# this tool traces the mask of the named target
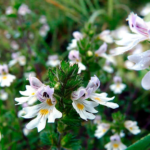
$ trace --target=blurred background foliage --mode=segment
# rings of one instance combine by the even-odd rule
[[[19,95],[19,90],[24,90],[25,86],[28,82],[24,76],[23,78],[23,73],[25,70],[30,71],[35,71],[38,78],[42,79],[42,81],[48,81],[48,69],[45,64],[48,55],[51,55],[56,53],[60,55],[61,60],[67,60],[68,53],[66,48],[71,40],[73,31],[83,31],[87,23],[92,22],[96,28],[96,33],[98,34],[107,29],[114,30],[121,25],[127,24],[126,19],[129,13],[132,12],[138,13],[145,4],[149,2],[149,0],[125,0],[56,0],[35,0],[37,1],[29,0],[0,0],[0,63],[7,63],[11,58],[12,51],[10,45],[11,41],[14,40],[19,43],[19,48],[28,59],[26,67],[19,67],[19,66],[10,68],[10,71],[17,76],[17,82],[14,82],[10,87],[5,89],[10,96],[6,102],[0,101],[0,130],[3,137],[0,143],[0,149],[5,150],[40,149],[44,150],[57,148],[55,146],[51,147],[51,143],[57,142],[58,136],[56,132],[57,128],[61,131],[61,121],[54,124],[47,124],[45,131],[41,131],[40,137],[36,129],[32,130],[28,136],[23,135],[22,130],[24,126],[28,121],[21,118],[17,118],[17,112],[22,108],[19,106],[15,106],[14,98]],[[150,96],[149,91],[146,91],[141,88],[140,82],[146,71],[138,72],[128,70],[122,66],[127,57],[127,53],[123,55],[116,57],[118,65],[115,69],[116,73],[118,71],[124,82],[127,86],[126,90],[120,95],[116,95],[115,102],[119,103],[120,107],[116,110],[112,110],[107,108],[101,107],[98,108],[99,114],[106,120],[112,121],[112,117],[111,114],[120,110],[125,115],[127,119],[136,120],[142,130],[141,134],[134,136],[127,134],[126,138],[123,139],[123,143],[129,146],[130,145],[148,133],[150,129],[150,102],[149,100]],[[61,144],[64,148],[73,149],[72,146],[76,149],[80,148],[77,143],[81,143],[82,147],[81,149],[90,150],[103,150],[106,143],[109,142],[109,135],[99,139],[94,138],[94,134],[96,127],[92,122],[82,122],[80,129],[80,124],[71,125],[77,120],[71,120],[73,123],[68,127],[72,128],[72,133],[64,136]],[[23,19],[18,17],[15,13],[8,16],[5,15],[6,8],[10,6],[14,7],[14,13],[23,2],[31,9],[32,13]],[[50,29],[46,37],[42,38],[38,33],[40,27],[39,22],[39,18],[41,15],[45,15]],[[112,83],[114,74],[112,75],[107,75],[104,73],[99,76],[102,83],[101,88],[102,91],[109,91],[109,95],[112,96],[113,94],[109,89],[109,85]],[[46,137],[52,139],[44,142],[41,142],[42,137],[45,136],[48,130],[50,137]],[[8,31],[11,35],[10,39],[5,38],[5,31]],[[34,39],[29,39],[29,33],[34,33]],[[74,135],[74,133],[79,141],[76,141],[72,135]],[[28,65],[32,65],[30,69],[28,69]],[[73,145],[69,145],[70,142]]]

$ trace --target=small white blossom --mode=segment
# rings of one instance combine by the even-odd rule
[[[97,130],[95,132],[95,137],[100,138],[103,136],[104,136],[104,135],[110,128],[110,124],[106,123],[100,123],[99,125],[98,123]]]
[[[137,127],[137,122],[135,121],[127,120],[127,122],[126,120],[124,124],[125,128],[126,128],[133,134],[135,135],[141,132],[138,126]]]
[[[80,88],[76,91],[75,91],[71,94],[71,98],[73,102],[72,104],[74,108],[80,116],[81,118],[85,120],[89,119],[91,120],[95,119],[95,115],[91,114],[93,113],[97,113],[98,111],[93,108],[96,107],[98,104],[97,103],[86,100],[88,97],[88,96],[90,90],[86,91],[87,90],[82,87]]]
[[[108,150],[125,150],[127,147],[122,143],[119,135],[115,135],[110,137],[111,142],[109,142],[109,143],[105,145],[105,148]]]
[[[60,118],[62,117],[62,113],[55,108],[56,101],[56,99],[54,103],[52,103],[52,99],[51,101],[52,98],[54,102],[54,98],[51,97],[51,100],[50,98],[46,97],[45,96],[45,101],[42,103],[34,106],[28,107],[23,108],[23,109],[26,113],[26,115],[22,117],[25,118],[32,118],[36,116],[37,116],[36,118],[29,122],[26,126],[26,128],[30,130],[37,127],[38,131],[39,132],[45,128],[46,124],[46,120],[48,119],[48,123],[54,123],[56,118]],[[49,96],[49,93],[48,94]]]
[[[113,73],[114,71],[115,70],[111,67],[111,63],[108,61],[107,60],[104,66],[103,65],[103,70],[109,73]]]
[[[50,66],[55,67],[59,65],[60,63],[60,59],[59,61],[58,55],[52,55],[48,57],[48,61],[46,62],[47,66]]]
[[[0,90],[0,100],[3,100],[4,101],[8,99],[8,92],[7,94],[4,90]]]
[[[72,49],[69,53],[68,57],[71,61],[70,60],[70,65],[77,64],[78,64],[79,70],[78,69],[78,74],[80,74],[82,70],[86,70],[86,66],[81,62],[81,59],[79,55],[79,51],[73,50]]]
[[[18,50],[19,49],[19,45],[16,43],[18,42],[12,41],[10,45],[13,50]]]
[[[46,24],[47,22],[47,20],[45,16],[43,15],[42,15],[39,20],[40,23],[42,24]]]
[[[5,65],[0,65],[0,86],[3,87],[8,86],[6,87],[10,86],[10,85],[16,77],[15,76],[8,73],[8,67],[5,63]]]
[[[22,4],[19,8],[18,10],[18,14],[24,16],[27,14],[31,13],[31,11],[26,4]]]
[[[114,77],[114,81],[115,83],[111,85],[110,84],[110,89],[116,94],[121,94],[124,89],[125,89],[126,85],[122,83],[122,81],[121,77],[117,76]]]
[[[18,53],[13,53],[12,56],[13,61],[12,59],[9,63],[9,67],[13,66],[14,65],[17,63],[19,63],[20,66],[24,66],[26,63],[26,57],[20,54],[20,52],[16,52]]]
[[[13,8],[10,6],[6,8],[6,10],[5,14],[8,15],[12,14],[13,12]]]
[[[145,16],[149,14],[150,12],[150,3],[147,3],[145,7],[141,10],[140,14],[143,16]]]
[[[49,25],[47,24],[43,24],[39,31],[39,34],[43,37],[45,37],[50,29]]]

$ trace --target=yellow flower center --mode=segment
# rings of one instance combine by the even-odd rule
[[[79,103],[78,102],[77,107],[78,109],[83,110],[84,109],[84,105]]]
[[[133,130],[133,128],[131,127],[128,129]]]
[[[34,91],[31,95],[35,95]]]
[[[102,129],[102,132],[105,133],[106,131],[106,129]]]
[[[2,79],[5,79],[3,80],[7,79],[7,76],[3,76]]]
[[[97,58],[99,56],[96,52],[95,55]]]
[[[119,146],[119,144],[114,143],[113,146],[114,148],[118,148]]]
[[[101,101],[101,99],[97,97],[95,97],[95,100]]]
[[[53,105],[51,101],[51,99],[47,99],[47,101],[46,101],[49,106],[52,106]]]
[[[116,87],[119,88],[120,87],[120,83],[117,83]]]
[[[41,115],[47,115],[49,112],[49,110],[47,109],[41,109],[40,112]]]

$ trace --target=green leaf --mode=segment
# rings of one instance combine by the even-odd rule
[[[147,150],[145,149],[150,148],[150,134],[148,134],[148,135],[140,139],[140,140],[133,144],[129,147],[125,150]]]
[[[81,142],[76,139],[75,138],[72,134],[67,134],[62,138],[61,142],[61,146],[64,148],[73,150],[77,150],[81,149],[80,143]]]
[[[41,142],[45,145],[53,146],[57,146],[58,142],[58,134],[56,132],[52,131],[45,131],[40,133],[40,138]]]

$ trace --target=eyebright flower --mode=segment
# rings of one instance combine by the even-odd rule
[[[40,80],[35,77],[33,77],[29,76],[29,79],[30,85],[26,85],[26,91],[19,91],[21,92],[19,93],[25,97],[15,98],[16,103],[17,102],[19,103],[17,104],[22,104],[26,102],[30,105],[31,105],[35,102],[37,101],[37,93],[38,89],[42,87],[43,86],[45,86]]]
[[[110,30],[105,30],[99,34],[99,38],[105,42],[108,43],[113,43],[113,39],[110,33]]]
[[[133,13],[131,13],[128,18],[129,26],[132,32],[136,33],[134,34],[126,34],[123,39],[117,42],[118,45],[122,45],[122,47],[117,47],[115,50],[115,51],[114,55],[118,55],[123,53],[127,51],[132,49],[134,47],[140,42],[144,41],[145,40],[149,40],[150,30],[148,23],[146,22],[135,14]]]
[[[43,37],[45,37],[50,29],[49,25],[48,24],[44,24],[40,29],[39,34]]]
[[[46,64],[48,65],[46,66],[50,66],[55,67],[59,65],[60,63],[60,59],[59,61],[58,55],[52,55],[48,57],[48,60]]]
[[[11,44],[11,48],[14,50],[18,50],[19,48],[19,46],[16,41],[12,41]]]
[[[97,130],[95,132],[95,137],[100,138],[110,129],[110,124],[106,123],[100,123],[99,125],[98,123]]]
[[[119,107],[119,105],[115,103],[111,102],[108,101],[115,99],[113,98],[115,97],[109,98],[107,97],[107,93],[103,93],[99,94],[94,92],[99,88],[100,84],[100,83],[99,79],[95,76],[93,77],[91,77],[91,79],[88,84],[86,88],[87,90],[91,89],[93,90],[90,90],[89,97],[90,99],[101,105],[103,105],[114,109]]]
[[[79,55],[79,51],[73,50],[72,49],[69,53],[68,57],[71,61],[70,62],[71,65],[76,64],[74,63],[78,64],[78,65],[79,68],[78,73],[81,73],[82,70],[86,70],[86,66],[85,65],[81,63],[81,59]]]
[[[81,40],[83,37],[83,35],[78,31],[74,31],[72,35],[73,35],[74,39],[72,39],[72,40],[68,47],[67,46],[67,50],[76,50],[77,46],[77,41]]]
[[[122,91],[125,89],[126,85],[122,83],[122,81],[121,77],[117,76],[114,77],[114,81],[115,83],[111,85],[110,84],[110,88],[115,94],[119,94],[123,92]]]
[[[111,142],[109,142],[109,143],[105,145],[105,148],[108,150],[125,150],[127,147],[122,143],[119,135],[115,135],[110,137]]]
[[[8,99],[8,92],[7,94],[4,90],[0,90],[0,100],[3,100],[4,101]]]
[[[20,65],[20,66],[24,66],[26,63],[26,57],[22,55],[18,52],[16,53],[12,53],[12,58],[14,59],[10,61],[9,64],[10,67],[16,64],[17,63],[21,64]]]
[[[46,124],[46,120],[48,119],[48,123],[54,123],[56,118],[60,118],[62,117],[62,113],[55,108],[56,103],[56,99],[52,96],[51,96],[51,100],[49,96],[47,98],[47,95],[51,95],[51,92],[52,91],[47,91],[47,94],[46,91],[44,96],[43,94],[44,101],[40,104],[34,106],[28,107],[23,108],[23,109],[26,113],[26,115],[22,117],[25,118],[32,118],[36,116],[37,116],[36,118],[29,122],[26,126],[27,129],[32,129],[36,127],[37,127],[38,131],[39,132],[45,128]],[[42,94],[43,93],[39,94],[42,95]]]
[[[13,12],[13,8],[10,6],[6,8],[6,10],[5,14],[8,15],[12,14]]]
[[[95,56],[98,57],[102,57],[109,61],[113,63],[115,63],[115,62],[112,56],[106,54],[107,46],[106,42],[105,44],[104,42],[99,48],[96,52],[95,50]]]
[[[16,77],[15,76],[8,73],[8,67],[5,63],[4,65],[0,65],[0,86],[2,87],[6,86],[10,86],[10,85]]]
[[[101,116],[100,115],[96,115],[94,120],[93,123],[96,124],[100,124],[101,122]]]
[[[43,15],[41,16],[40,17],[39,22],[42,24],[46,24],[47,22],[47,20],[45,16]]]
[[[31,11],[26,4],[22,4],[19,8],[18,10],[18,14],[24,16],[27,14],[31,13]]]
[[[91,113],[97,113],[98,111],[93,108],[96,107],[98,104],[97,103],[86,100],[88,97],[88,95],[91,89],[87,90],[82,87],[80,88],[76,91],[75,91],[71,94],[71,98],[73,101],[72,106],[73,104],[74,109],[75,109],[82,119],[86,120],[88,119],[93,120],[95,117],[96,116]]]
[[[138,126],[137,127],[137,122],[135,121],[127,120],[127,122],[126,120],[124,124],[125,128],[126,128],[133,134],[135,135],[141,132]]]

